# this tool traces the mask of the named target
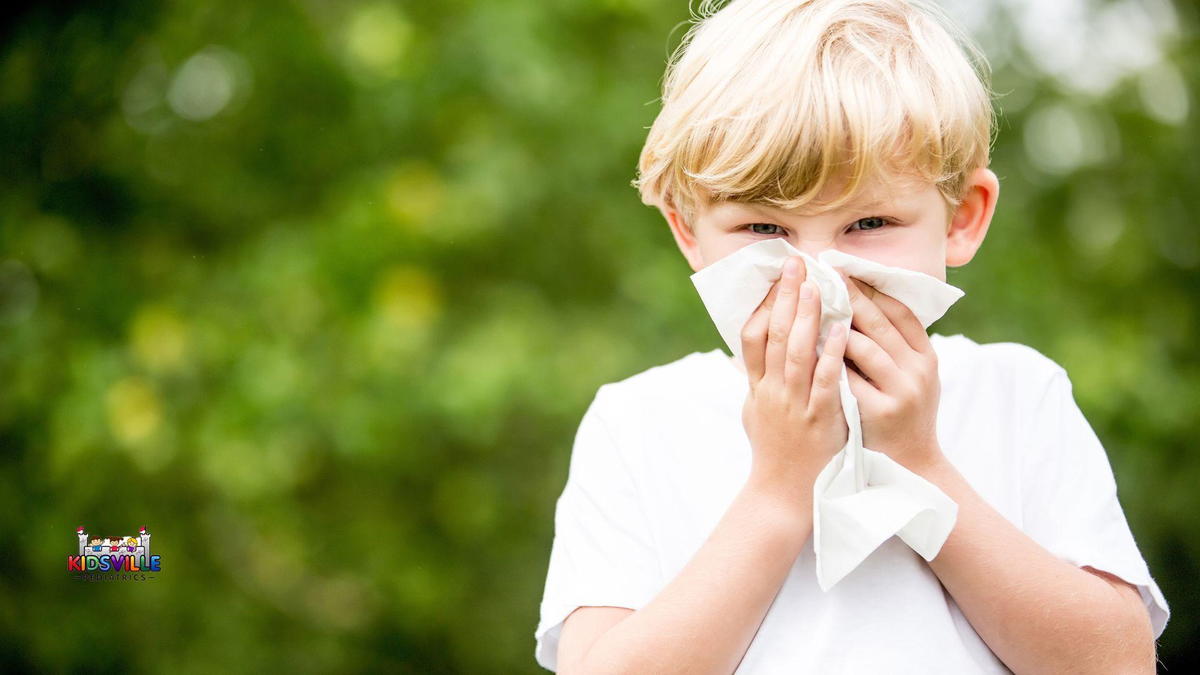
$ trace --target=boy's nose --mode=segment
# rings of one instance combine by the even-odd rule
[[[828,242],[812,241],[802,241],[794,244],[795,248],[812,257],[815,258],[822,252],[826,250],[836,248],[833,244]]]

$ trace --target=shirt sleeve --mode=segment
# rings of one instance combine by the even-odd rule
[[[1055,364],[1042,396],[1038,396],[1028,431],[1023,473],[1022,518],[1024,532],[1057,557],[1081,567],[1086,566],[1112,574],[1137,587],[1148,612],[1156,639],[1161,635],[1169,618],[1169,607],[1138,548],[1118,499],[1115,478],[1105,450],[1074,399],[1071,382],[1065,370]]]
[[[583,417],[575,437],[565,486],[556,503],[554,536],[538,625],[535,632],[535,658],[538,664],[551,671],[557,671],[557,650],[563,621],[574,609],[581,606],[611,606],[638,609],[650,601],[658,589],[658,564],[647,522],[630,474],[604,416],[606,397],[605,385],[600,388]]]

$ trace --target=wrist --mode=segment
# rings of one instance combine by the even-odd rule
[[[929,479],[946,471],[953,468],[952,464],[943,452],[939,444],[935,444],[932,448],[923,454],[920,462],[909,468],[915,473]]]
[[[811,516],[813,496],[813,486],[820,469],[811,471],[801,472],[799,476],[793,475],[782,476],[776,473],[752,470],[743,488],[762,508],[783,512],[792,517],[799,515]]]

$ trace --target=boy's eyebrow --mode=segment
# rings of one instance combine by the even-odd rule
[[[852,201],[835,210],[820,212],[824,213],[844,214],[881,209],[894,209],[899,208],[903,205],[898,201],[903,197],[888,198]],[[767,211],[768,205],[749,202],[734,202],[738,206],[747,207],[764,215],[770,215]],[[790,212],[794,215],[813,215],[813,213],[802,211]]]

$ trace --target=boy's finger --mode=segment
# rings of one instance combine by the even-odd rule
[[[764,367],[764,349],[767,326],[771,308],[774,303],[778,293],[779,283],[773,285],[764,299],[751,315],[744,326],[741,335],[743,362],[751,382],[757,382],[763,377]]]
[[[845,282],[853,314],[853,326],[876,343],[896,361],[903,362],[905,358],[905,351],[911,349],[906,339],[893,324],[891,319],[873,299],[883,295],[866,283],[851,277],[843,270],[838,270]]]
[[[820,304],[819,289],[814,282],[807,280],[801,284],[796,314],[788,341],[784,378],[794,399],[804,404],[808,401],[814,367],[817,358],[816,345],[819,330]]]
[[[854,361],[855,367],[881,389],[894,392],[903,384],[899,376],[903,373],[890,354],[863,333],[852,329],[848,334],[845,351],[846,357]]]
[[[786,261],[779,284],[779,294],[771,310],[767,332],[765,351],[765,362],[764,377],[777,377],[781,382],[784,376],[784,370],[788,341],[797,308],[797,299],[800,282],[799,268],[804,266],[799,259],[792,257]]]
[[[882,312],[905,339],[909,346],[914,350],[921,353],[927,354],[933,351],[926,329],[908,306],[896,299],[875,289],[867,284],[859,282],[858,287]]]
[[[838,323],[831,328],[814,371],[808,408],[816,414],[830,414],[835,410],[841,410],[839,381],[844,364],[843,360],[847,338],[847,330],[843,324]]]
[[[884,405],[883,396],[879,390],[866,378],[860,373],[853,368],[847,366],[847,375],[848,383],[852,392],[858,400],[868,406],[877,407]]]

